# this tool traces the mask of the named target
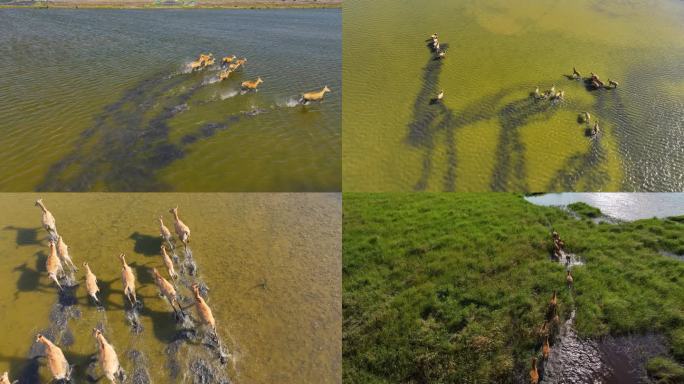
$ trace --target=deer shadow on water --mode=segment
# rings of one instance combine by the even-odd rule
[[[442,176],[442,190],[451,192],[456,188],[457,146],[455,137],[458,130],[481,121],[496,119],[501,124],[495,154],[495,164],[490,180],[490,189],[494,191],[514,190],[529,193],[528,177],[526,170],[525,146],[519,130],[532,122],[547,122],[560,110],[557,102],[546,100],[536,100],[531,97],[516,99],[500,107],[502,101],[523,90],[521,86],[505,88],[495,93],[482,97],[459,111],[453,111],[441,102],[434,102],[433,96],[438,92],[438,81],[443,65],[441,60],[436,61],[431,58],[423,70],[423,85],[415,99],[412,118],[407,127],[406,144],[423,150],[421,173],[412,189],[420,191],[428,189],[433,173],[433,160],[441,134],[446,156],[446,169]],[[582,180],[597,190],[607,182],[608,176],[599,168],[605,159],[605,152],[599,141],[595,140],[588,152],[576,154],[566,161],[564,167],[555,174],[549,184],[549,190],[558,190],[561,186],[567,190],[573,189]],[[569,101],[563,101],[564,108],[579,109],[579,105]]]
[[[254,117],[249,113],[238,113],[225,117],[221,121],[205,123],[194,132],[185,134],[178,143],[171,142],[169,121],[186,109],[178,106],[185,105],[204,85],[192,77],[176,76],[171,78],[162,72],[142,81],[122,94],[119,100],[105,107],[101,113],[95,117],[93,125],[81,133],[75,144],[73,151],[51,166],[36,190],[85,191],[92,190],[95,185],[103,185],[107,190],[126,191],[168,191],[174,188],[155,177],[158,171],[185,157],[189,146],[199,140],[208,138],[220,131],[227,129],[244,118]]]
[[[38,239],[38,233],[43,227],[31,228],[17,227],[10,225],[3,228],[3,230],[12,231],[16,231],[15,241],[18,246],[43,245],[42,241]]]
[[[142,234],[136,231],[129,236],[129,240],[130,239],[134,240],[134,252],[148,256],[160,256],[160,249],[162,244],[162,240],[161,236],[153,236],[145,234]]]
[[[14,272],[18,272],[19,276],[16,283],[16,290],[14,294],[15,299],[19,297],[22,292],[32,292],[37,291],[46,292],[57,288],[52,282],[45,284],[40,281],[43,275],[47,276],[46,267],[47,254],[42,250],[34,253],[35,260],[35,264],[34,268],[29,267],[28,262],[23,263],[12,270]]]

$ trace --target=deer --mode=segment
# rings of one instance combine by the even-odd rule
[[[326,85],[322,90],[309,92],[302,94],[301,98],[301,102],[302,104],[306,104],[310,102],[321,101],[322,101],[326,93],[330,92],[332,91]]]
[[[261,83],[263,83],[263,81],[259,76],[256,80],[252,81],[245,81],[241,83],[241,87],[246,90],[256,90]]]
[[[175,222],[174,223],[175,231],[178,236],[185,245],[189,242],[190,230],[188,226],[179,218],[178,211],[178,206],[169,210],[169,212],[173,214]]]
[[[78,268],[74,264],[69,254],[67,244],[63,241],[63,237],[59,235],[57,245],[57,251],[59,256],[62,263],[74,271],[78,271]]]
[[[83,267],[84,265],[86,275],[85,277],[86,289],[88,294],[94,301],[97,305],[101,305],[97,295],[100,291],[97,285],[97,278],[95,274],[91,270],[87,262],[83,262]]]
[[[58,278],[64,274],[63,266],[57,254],[55,244],[52,240],[49,243],[49,252],[48,256],[46,260],[46,269],[48,273],[48,277],[54,281],[58,287],[60,291],[64,289],[59,282]]]
[[[133,307],[137,303],[137,299],[135,289],[135,282],[136,278],[130,266],[126,262],[125,258],[125,254],[122,253],[118,256],[122,264],[122,281],[124,288],[124,293],[127,298]]]
[[[56,234],[57,232],[55,219],[51,212],[47,209],[43,202],[41,198],[40,198],[35,201],[35,205],[41,208],[42,214],[42,224],[45,229],[51,234]]]
[[[61,349],[48,339],[41,334],[37,334],[36,341],[44,345],[48,362],[48,366],[52,375],[55,380],[69,380],[70,378],[71,369]]]
[[[96,328],[93,332],[98,344],[99,356],[98,358],[100,365],[105,377],[113,384],[124,381],[124,374],[114,347],[108,342],[102,333],[102,331]]]

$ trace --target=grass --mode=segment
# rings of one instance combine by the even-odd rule
[[[684,255],[684,225],[681,221],[652,219],[618,224],[594,223],[587,215],[578,220],[560,209],[529,204],[518,194],[434,194],[344,194],[343,255],[343,350],[345,383],[391,383],[518,382],[527,375],[529,358],[539,353],[541,342],[537,332],[545,317],[548,302],[554,289],[558,290],[561,321],[568,317],[573,303],[577,310],[576,327],[582,336],[595,337],[633,333],[655,332],[665,334],[671,345],[671,365],[679,369],[684,359],[684,267],[681,261],[661,255],[660,250]],[[587,265],[573,268],[575,283],[574,292],[566,288],[564,266],[551,261],[551,226],[560,233],[566,244],[566,250],[578,254]],[[657,362],[649,364],[658,370],[666,366]],[[576,206],[582,212],[596,212],[585,207]]]
[[[597,218],[603,215],[600,210],[585,203],[581,202],[577,202],[569,205],[567,207],[576,213],[583,218]]]

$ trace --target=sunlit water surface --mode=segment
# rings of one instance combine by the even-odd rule
[[[51,191],[103,190],[108,191],[340,191],[341,183],[341,10],[134,10],[0,9],[0,146],[0,191],[46,190]],[[217,68],[190,74],[185,67],[201,53],[211,52],[218,58],[232,54],[249,59],[245,68],[226,81],[218,82]],[[322,104],[296,105],[300,93],[321,89],[326,84],[332,89]],[[260,76],[264,81],[258,92],[240,93],[240,83]]]
[[[70,363],[75,365],[75,382],[85,383],[89,364],[97,348],[91,329],[101,327],[117,352],[131,383],[242,383],[339,383],[341,375],[341,197],[331,194],[43,194],[44,201],[56,218],[58,233],[65,238],[76,266],[86,260],[98,278],[106,311],[97,311],[87,298],[83,280],[83,268],[75,274],[79,284],[74,302],[70,290],[59,300],[58,291],[46,275],[47,233],[41,226],[39,209],[33,206],[35,194],[0,194],[0,372],[9,371],[11,377],[25,383],[50,382],[45,360],[30,359],[40,351],[32,347],[36,333],[41,332],[57,339]],[[221,365],[216,352],[200,342],[186,342],[183,327],[175,322],[169,304],[161,298],[149,272],[156,267],[168,278],[159,253],[160,241],[156,218],[162,215],[173,232],[169,208],[177,205],[184,221],[192,230],[190,246],[199,272],[194,278],[209,287],[207,301],[213,311],[221,340],[230,357],[226,365]],[[143,332],[135,334],[125,316],[119,261],[117,255],[124,252],[138,279],[137,294],[144,304],[138,316]],[[178,292],[192,302],[191,293],[184,285],[182,277]],[[194,307],[187,310],[196,319]],[[99,377],[99,368],[93,372]]]
[[[507,0],[436,0],[410,1],[382,0],[349,0],[345,2],[344,47],[343,179],[345,191],[455,190],[460,191],[684,191],[684,14],[684,2],[676,0],[651,1],[629,0],[571,0],[549,1]],[[568,79],[574,65],[586,77],[591,71],[621,83],[616,90],[589,91],[582,82]],[[553,86],[566,92],[562,103],[535,102],[529,97],[537,85],[545,91]],[[602,132],[595,141],[585,135],[587,126],[577,120],[584,110],[600,121]],[[434,61],[425,41],[435,31],[448,52],[444,61]],[[443,103],[429,104],[441,88],[446,92]]]
[[[526,197],[526,200],[538,205],[553,206],[565,206],[577,202],[583,202],[601,210],[603,214],[618,219],[631,221],[656,217],[661,218],[684,215],[684,193],[559,193],[557,194],[548,194]]]

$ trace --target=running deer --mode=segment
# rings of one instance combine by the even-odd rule
[[[36,341],[44,345],[45,347],[46,357],[48,361],[48,366],[54,379],[57,380],[69,380],[70,372],[70,366],[61,349],[48,339],[39,333],[36,337]]]
[[[256,81],[245,81],[241,83],[241,87],[244,89],[249,90],[256,90],[261,83],[263,83],[263,81],[259,76]]]
[[[549,303],[550,308],[554,309],[555,308],[557,307],[557,291],[555,290],[554,289],[552,297]]]
[[[212,312],[210,308],[205,301],[201,296],[199,291],[199,287],[195,282],[192,287],[195,299],[197,312],[199,317],[203,324],[209,325],[217,338],[215,320],[213,316]]]
[[[106,339],[99,329],[94,329],[94,335],[98,343],[99,355],[98,359],[105,377],[112,383],[123,382],[123,370],[120,365],[115,349]]]
[[[42,225],[48,232],[52,234],[56,234],[57,232],[55,219],[51,212],[46,208],[42,200],[40,198],[35,201],[36,206],[40,207],[42,214]]]
[[[168,282],[164,277],[160,275],[156,268],[152,270],[155,282],[160,291],[161,295],[165,297],[169,302],[176,315],[183,312],[182,308],[179,303],[177,293],[173,285]],[[178,306],[179,310],[176,310],[176,306]]]
[[[548,336],[546,336],[545,341],[543,345],[542,352],[543,357],[545,360],[548,359],[550,352],[550,347],[549,343]]]
[[[62,236],[58,236],[57,249],[58,255],[63,265],[64,265],[70,268],[74,271],[78,271],[78,268],[74,264],[69,254],[67,244],[63,240]]]
[[[160,235],[162,239],[170,243],[172,242],[172,235],[169,229],[164,225],[162,217],[160,215],[159,219],[160,229]]]
[[[317,101],[322,101],[326,93],[330,92],[332,91],[326,85],[322,90],[318,91],[308,92],[303,94],[301,100],[302,98],[302,103],[305,103]]]
[[[11,382],[8,375],[8,372],[4,372],[2,376],[0,376],[0,384],[16,384],[20,382],[17,380]]]
[[[538,384],[539,380],[539,375],[537,369],[537,360],[534,356],[531,361],[532,368],[529,373],[530,379],[530,384]]]
[[[46,269],[48,273],[48,277],[55,282],[59,289],[62,290],[62,287],[59,282],[59,276],[62,276],[64,272],[62,264],[57,254],[57,253],[54,241],[49,241],[49,253],[46,262]]]
[[[88,295],[94,300],[97,305],[101,305],[101,304],[97,296],[99,292],[99,288],[97,285],[97,278],[95,274],[91,270],[87,262],[84,262],[83,265],[85,269],[86,274],[85,278],[86,288]]]
[[[176,233],[183,243],[186,245],[189,243],[190,230],[188,226],[184,224],[182,220],[179,218],[178,211],[178,207],[169,210],[169,212],[173,214],[175,220],[174,225]]]
[[[135,276],[133,272],[131,267],[127,265],[125,258],[125,254],[121,253],[119,256],[122,264],[122,281],[124,289],[124,293],[128,299],[132,306],[137,303],[137,299],[135,289]]]
[[[166,248],[163,243],[161,246],[161,253],[163,260],[164,263],[168,271],[170,277],[174,280],[178,278],[178,274],[175,271],[174,265],[166,250]]]

